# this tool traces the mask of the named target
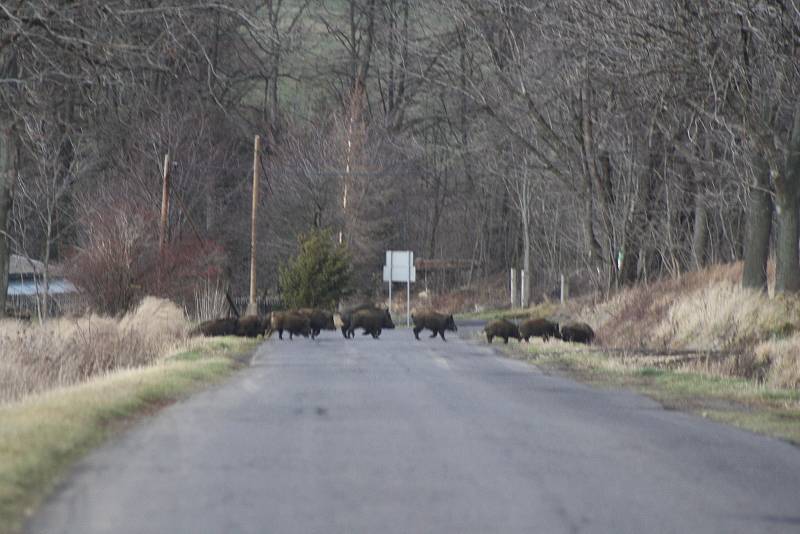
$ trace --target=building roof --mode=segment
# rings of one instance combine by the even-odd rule
[[[10,296],[27,296],[36,295],[40,292],[43,292],[43,287],[32,281],[27,280],[22,282],[13,281],[9,282],[7,293]],[[49,289],[48,294],[52,295],[68,293],[76,293],[77,290],[73,284],[67,280],[61,279],[54,279],[49,282]]]
[[[20,255],[12,254],[10,260],[9,275],[20,274],[28,275],[41,273],[44,269],[44,265],[41,261],[30,259]]]
[[[473,265],[474,261],[467,259],[429,259],[417,258],[414,263],[417,270],[422,271],[436,271],[459,270],[469,269]]]

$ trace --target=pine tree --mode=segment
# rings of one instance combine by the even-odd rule
[[[334,244],[331,231],[316,229],[299,237],[300,250],[296,256],[280,269],[279,282],[285,304],[290,308],[311,307],[333,309],[339,300],[351,293],[351,260],[345,246]]]

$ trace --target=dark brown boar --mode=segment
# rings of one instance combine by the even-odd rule
[[[311,333],[312,340],[313,339],[320,334],[321,330],[335,330],[336,328],[334,323],[333,314],[319,309],[303,308],[296,311],[308,317],[310,321]]]
[[[277,331],[281,340],[284,330],[289,332],[291,341],[294,335],[301,335],[308,338],[311,333],[310,320],[306,316],[293,311],[288,311],[284,312],[271,312],[269,327],[266,332],[266,337],[271,337],[272,333]]]
[[[528,319],[522,322],[519,326],[520,337],[527,342],[529,342],[530,337],[541,337],[544,341],[548,341],[550,337],[560,338],[559,327],[558,323],[553,322],[543,318],[539,318],[535,319]]]
[[[288,331],[290,336],[291,341],[295,335],[301,335],[304,337],[309,337],[311,333],[310,319],[306,316],[302,314],[294,312],[289,312],[284,316],[283,325],[284,330]]]
[[[349,330],[350,325],[353,314],[359,311],[365,310],[380,311],[380,309],[371,303],[365,303],[345,310],[340,313],[340,318],[342,323],[341,328],[342,335],[347,339],[350,337]]]
[[[220,319],[215,319],[203,322],[192,331],[192,335],[201,335],[209,337],[220,336],[229,336],[236,335],[237,329],[237,318],[222,318]]]
[[[252,337],[254,338],[260,335],[264,335],[269,325],[269,320],[255,315],[238,318],[236,335],[243,337]]]
[[[376,310],[365,309],[354,312],[351,317],[346,337],[353,338],[355,329],[361,327],[364,331],[364,335],[369,334],[374,338],[378,339],[381,333],[382,329],[394,329],[395,327],[390,315],[388,309]]]
[[[505,319],[499,319],[490,322],[485,326],[484,331],[486,335],[488,343],[492,343],[493,337],[502,337],[506,345],[509,338],[520,340],[520,334],[518,326],[512,322]]]
[[[562,340],[572,342],[591,344],[594,339],[595,335],[594,331],[588,324],[579,322],[573,322],[561,326],[560,331]]]
[[[432,331],[430,338],[435,338],[438,334],[444,342],[446,340],[444,335],[445,329],[453,332],[457,331],[457,327],[454,321],[453,315],[446,315],[436,312],[429,311],[416,313],[412,315],[412,320],[414,324],[413,331],[415,338],[419,340],[419,332],[424,329],[428,329]]]

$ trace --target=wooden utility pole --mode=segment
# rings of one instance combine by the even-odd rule
[[[169,190],[170,168],[171,162],[169,153],[165,154],[164,162],[162,188],[161,218],[159,232],[159,251],[162,256],[166,247],[167,235],[167,231],[169,208]]]
[[[246,315],[258,315],[257,300],[256,247],[256,238],[257,210],[259,193],[260,160],[261,140],[259,135],[256,134],[254,144],[253,177],[252,200],[251,225],[251,253],[250,276],[250,287],[249,300]]]

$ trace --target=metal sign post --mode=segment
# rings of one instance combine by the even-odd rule
[[[406,326],[410,328],[410,292],[411,270],[411,259],[412,253],[408,253],[408,260],[407,283],[407,309]]]
[[[386,263],[383,268],[383,280],[389,283],[389,297],[391,306],[392,290],[392,282],[406,282],[407,288],[406,323],[410,327],[410,283],[416,281],[416,270],[413,264],[413,251],[391,251],[386,251]]]
[[[517,285],[517,269],[511,267],[510,274],[510,286],[511,308],[513,309],[517,307],[517,298],[518,294]]]

